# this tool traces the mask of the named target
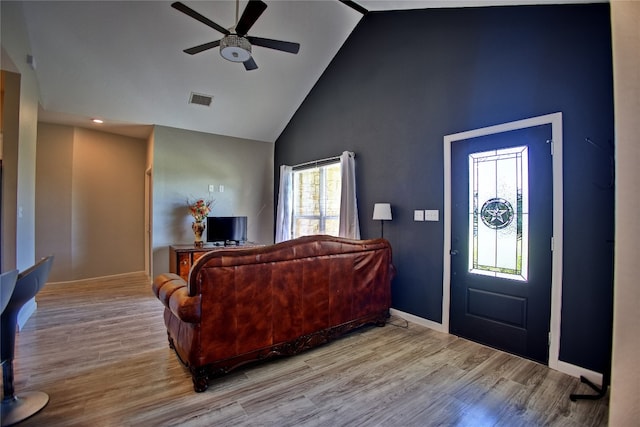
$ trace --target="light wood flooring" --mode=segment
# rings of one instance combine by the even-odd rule
[[[74,283],[46,285],[37,297],[38,309],[17,337],[15,368],[15,392],[37,390],[49,393],[50,402],[42,411],[19,425],[26,426],[452,426],[599,426],[607,424],[608,400],[570,402],[569,393],[591,393],[590,389],[576,379],[536,363],[392,317],[390,325],[362,329],[332,343],[296,356],[253,366],[214,381],[205,393],[194,393],[189,374],[169,348],[162,318],[163,305],[152,295],[148,279],[140,274],[121,278]]]

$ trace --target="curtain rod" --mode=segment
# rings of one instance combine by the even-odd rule
[[[340,159],[341,155],[337,156],[335,156],[317,160],[311,161],[306,162],[294,165],[291,167],[294,169],[300,168],[309,165],[316,165],[334,161]],[[355,157],[355,153],[351,152],[348,153],[353,157]]]

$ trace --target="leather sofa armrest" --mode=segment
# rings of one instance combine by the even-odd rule
[[[178,318],[184,322],[193,323],[199,323],[201,319],[201,296],[197,295],[192,297],[188,295],[188,291],[186,282],[176,274],[170,273],[164,273],[155,278],[152,285],[152,289],[157,298]]]

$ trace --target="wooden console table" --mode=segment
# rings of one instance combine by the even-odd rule
[[[196,247],[193,245],[183,244],[185,245],[170,245],[170,262],[169,271],[178,275],[186,281],[187,281],[190,270],[193,265],[200,257],[209,252],[218,250],[241,249],[262,246],[254,243],[246,243],[242,245],[219,246],[211,244],[204,245],[203,247]]]

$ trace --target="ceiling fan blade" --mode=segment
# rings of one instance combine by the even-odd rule
[[[184,50],[185,53],[192,55],[202,52],[206,50],[211,49],[220,45],[220,40],[219,40],[207,43],[190,48]]]
[[[298,43],[289,42],[264,38],[247,36],[247,38],[251,44],[267,48],[273,49],[290,53],[297,54],[299,50],[300,46]]]
[[[225,35],[229,35],[230,31],[221,26],[202,15],[180,2],[175,2],[170,5],[174,8],[195,19],[216,30]]]
[[[258,67],[253,58],[251,56],[247,61],[243,62],[244,65],[246,70],[249,71],[257,69]]]
[[[251,28],[267,7],[266,3],[265,3],[260,0],[250,0],[243,12],[241,17],[238,22],[235,30],[237,34],[241,36],[245,36]]]
[[[360,5],[354,1],[350,0],[339,0],[339,1],[364,15],[368,14],[368,10]]]

